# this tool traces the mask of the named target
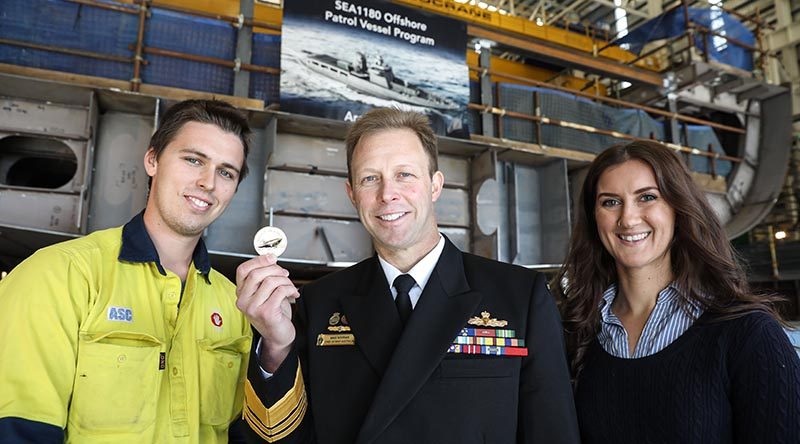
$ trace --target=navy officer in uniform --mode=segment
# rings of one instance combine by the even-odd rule
[[[301,295],[273,256],[261,256],[243,263],[237,270],[237,304],[261,336],[256,338],[245,390],[244,417],[255,441],[309,442],[345,444],[392,443],[579,443],[579,438],[566,360],[560,319],[543,275],[527,269],[461,252],[438,230],[433,207],[442,192],[444,178],[437,166],[437,142],[425,115],[393,109],[375,109],[364,114],[350,129],[346,139],[348,172],[346,191],[372,239],[377,255],[304,286]],[[296,299],[296,311],[289,304]]]

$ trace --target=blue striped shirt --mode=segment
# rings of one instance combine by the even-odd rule
[[[615,357],[631,359],[645,357],[656,353],[664,349],[685,332],[702,313],[703,309],[696,304],[688,303],[687,310],[681,309],[678,287],[673,283],[659,292],[655,306],[648,319],[633,353],[629,353],[628,340],[628,334],[619,319],[612,311],[611,306],[617,294],[617,287],[614,283],[604,292],[601,310],[601,329],[598,335],[598,340],[605,351]]]

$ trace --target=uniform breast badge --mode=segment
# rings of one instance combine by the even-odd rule
[[[473,327],[463,327],[448,349],[448,353],[492,355],[503,356],[518,356],[523,357],[529,355],[523,339],[515,338],[515,330],[498,328],[507,326],[509,321],[492,318],[488,311],[482,311],[480,317],[476,316],[470,318],[467,323]]]
[[[490,312],[484,311],[481,313],[481,317],[474,316],[468,320],[468,324],[473,325],[479,326],[498,327],[504,327],[509,323],[505,320],[498,320],[495,318],[491,318]]]
[[[341,314],[338,312],[334,312],[329,319],[329,323],[327,330],[334,333],[318,335],[316,345],[319,346],[328,346],[355,345],[355,339],[353,333],[348,333],[351,329],[347,321],[346,316]]]

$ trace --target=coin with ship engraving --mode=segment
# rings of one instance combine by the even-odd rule
[[[281,255],[285,250],[288,244],[287,237],[285,233],[279,228],[272,226],[265,226],[258,231],[254,237],[254,246],[259,255],[273,254],[276,258]]]

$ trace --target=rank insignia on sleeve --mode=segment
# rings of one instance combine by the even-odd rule
[[[491,318],[488,311],[481,312],[481,317],[474,316],[468,320],[468,324],[473,325],[479,326],[498,327],[504,327],[509,323],[505,320],[499,320],[495,318]]]

